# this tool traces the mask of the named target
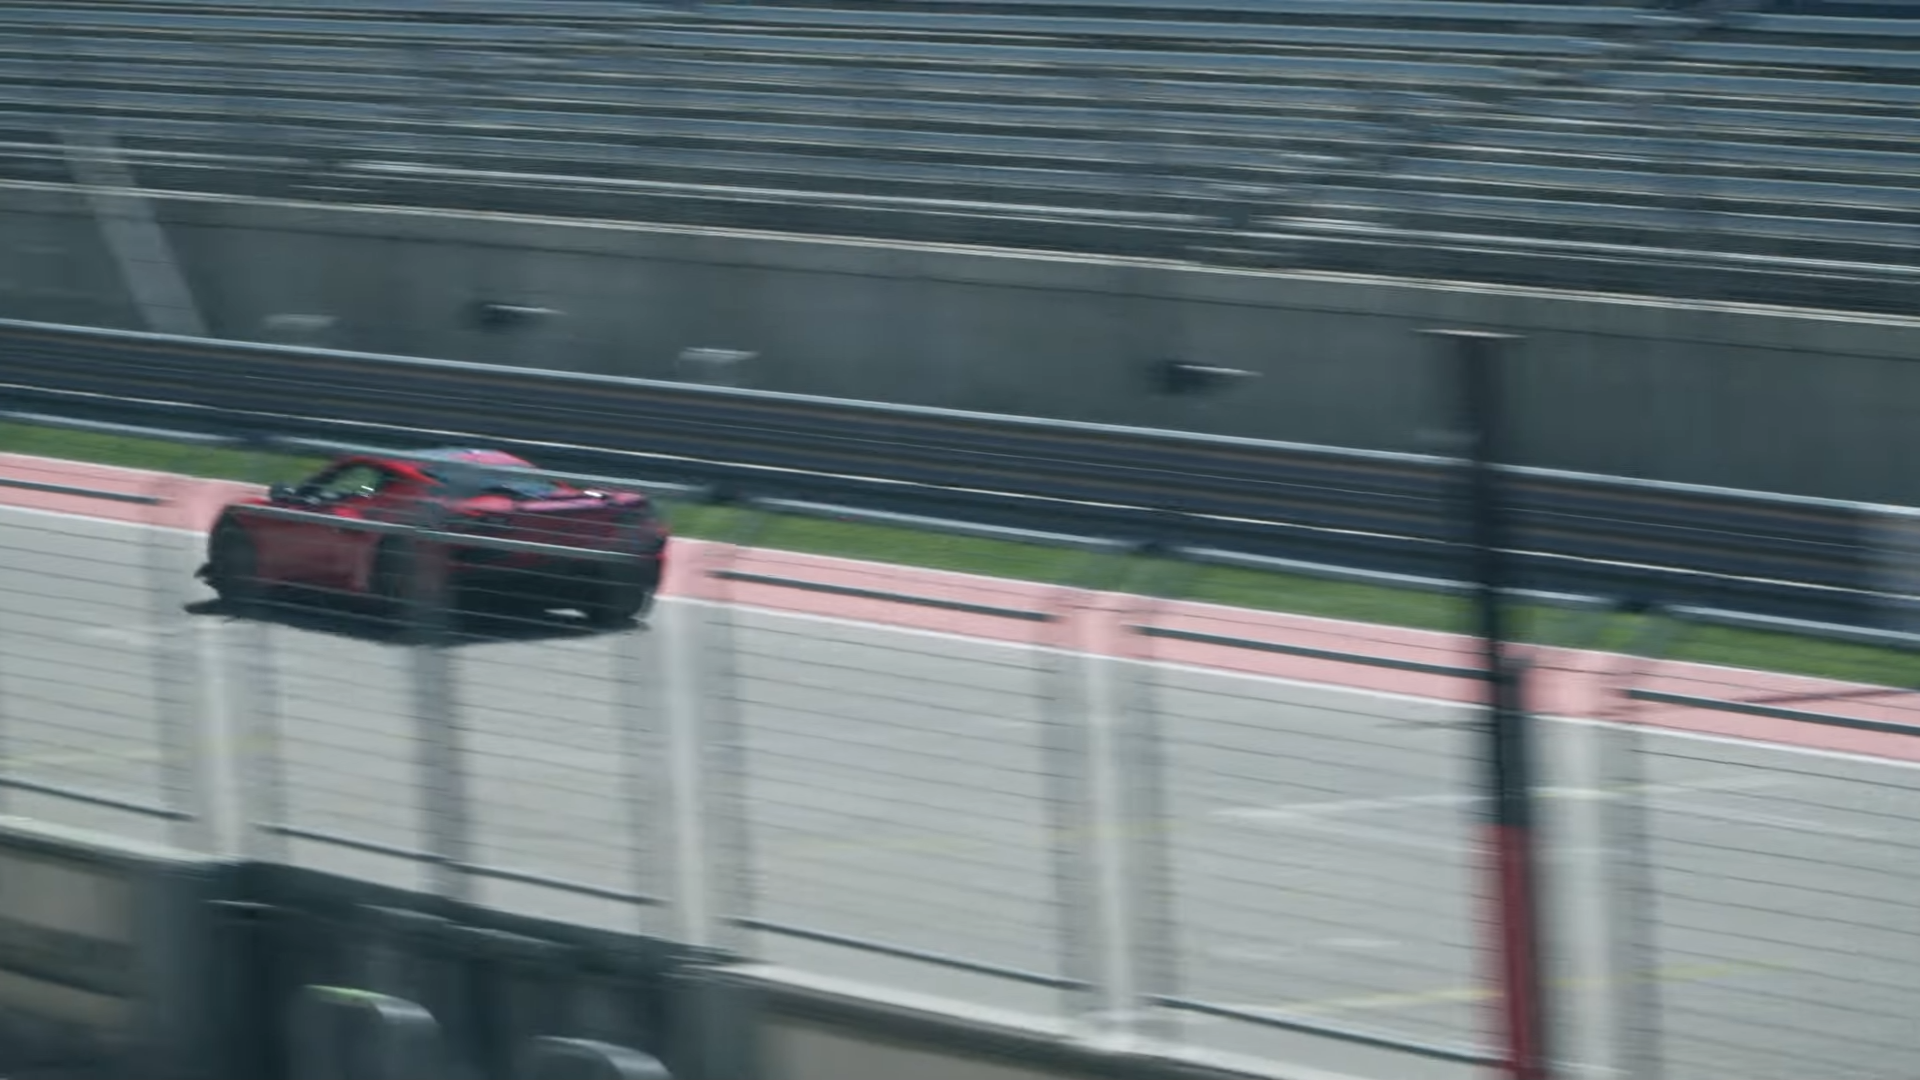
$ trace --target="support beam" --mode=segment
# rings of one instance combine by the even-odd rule
[[[1546,997],[1543,990],[1536,830],[1533,819],[1530,732],[1521,691],[1521,669],[1508,656],[1504,601],[1509,582],[1506,506],[1499,467],[1505,459],[1502,362],[1513,340],[1511,336],[1471,331],[1430,331],[1446,352],[1452,384],[1458,389],[1462,432],[1465,436],[1466,512],[1470,521],[1477,631],[1484,653],[1484,677],[1488,685],[1488,763],[1492,810],[1487,830],[1487,847],[1494,865],[1499,990],[1505,1031],[1506,1073],[1513,1080],[1548,1080]]]
[[[150,331],[196,337],[206,337],[206,328],[162,228],[111,135],[94,128],[68,128],[59,132],[70,171],[82,190],[138,310]]]

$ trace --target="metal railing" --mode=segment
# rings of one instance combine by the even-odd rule
[[[1225,787],[1232,805],[1373,795],[1381,779],[1359,763],[1412,755],[1447,770],[1422,733],[1351,733],[1356,714],[1301,694],[1245,691],[1211,677],[1134,675],[1198,643],[1267,657],[1269,642],[1193,634],[1192,614],[1098,608],[1130,563],[1123,548],[1087,547],[1078,584],[1048,587],[809,557],[736,544],[675,541],[679,576],[644,628],[595,633],[577,618],[536,612],[497,592],[463,590],[456,606],[421,588],[399,604],[363,609],[327,592],[249,597],[237,608],[186,596],[181,537],[153,523],[1,513],[12,575],[26,582],[108,582],[122,601],[165,587],[172,601],[122,647],[120,687],[103,687],[89,640],[135,624],[130,610],[73,608],[5,649],[89,707],[108,689],[165,701],[175,680],[189,684],[202,706],[154,717],[98,710],[84,732],[50,711],[52,699],[6,695],[0,735],[16,746],[59,729],[113,797],[40,783],[18,768],[4,782],[15,811],[120,830],[168,830],[185,846],[353,875],[463,901],[716,945],[764,962],[1105,1031],[1135,1029],[1144,1017],[1235,1018],[1226,1047],[1278,1056],[1261,1031],[1474,1064],[1495,1060],[1471,1017],[1398,1029],[1274,1014],[1258,1004],[1260,973],[1297,933],[1404,934],[1388,924],[1417,914],[1375,894],[1395,876],[1432,877],[1427,867],[1359,864],[1332,872],[1292,930],[1266,925],[1257,913],[1307,855],[1251,859],[1260,825],[1215,812]],[[260,541],[314,563],[387,543],[572,556],[577,549],[278,506],[244,509],[240,519],[324,533]],[[1431,929],[1440,960],[1366,965],[1331,952],[1297,994],[1319,998],[1405,989],[1428,977],[1473,980],[1472,888],[1432,881],[1454,898]],[[156,780],[134,769],[144,751],[119,745],[133,735],[193,747],[170,787],[192,799],[163,814]],[[1291,730],[1259,730],[1242,714],[1263,704],[1302,710]],[[56,610],[53,599],[10,584],[8,611]],[[1261,776],[1257,763],[1292,757],[1289,775]],[[1142,904],[1147,883],[1168,894],[1161,914]],[[1154,734],[1143,710],[1150,699],[1170,731]],[[1175,835],[1167,822],[1188,817],[1205,828]],[[1465,874],[1461,847],[1436,865]],[[92,811],[111,797],[118,821]]]
[[[522,447],[552,463],[714,487],[722,497],[769,496],[1114,538],[1131,543],[1213,550],[1437,578],[1459,577],[1464,548],[1452,519],[1453,459],[861,402],[741,389],[0,321],[9,360],[6,396],[30,408],[147,425],[184,426],[226,438],[391,440],[400,445],[467,440]],[[1518,574],[1527,586],[1866,625],[1885,625],[1888,568],[1910,515],[1902,508],[1519,467],[1510,468]]]

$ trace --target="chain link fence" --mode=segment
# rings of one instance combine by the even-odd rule
[[[1919,929],[1909,899],[1913,881],[1911,822],[1920,809],[1920,697],[1915,696],[1920,640],[1905,634],[1831,631],[1818,637],[1708,612],[1682,610],[1663,616],[1642,640],[1641,658],[1617,680],[1618,720],[1603,738],[1618,790],[1610,867],[1623,1058],[1634,1076],[1695,1077],[1898,1076],[1920,1067],[1908,1020],[1920,998],[1913,962]],[[1716,663],[1675,657],[1707,652]]]
[[[1363,575],[1371,585],[1169,560],[1111,544],[773,500],[710,506],[656,486],[643,511],[619,520],[588,509],[650,485],[509,467],[512,499],[461,505],[473,516],[427,513],[447,500],[402,498],[310,455],[240,458],[244,472],[278,484],[248,520],[251,563],[221,530],[222,509],[267,487],[9,458],[1,509],[0,791],[7,812],[431,891],[493,908],[718,946],[781,976],[1222,1058],[1454,1080],[1499,1062],[1494,953],[1506,916],[1491,902],[1479,646],[1463,594],[1441,583]],[[1536,732],[1538,806],[1553,1057],[1566,1069],[1701,1079],[1734,1061],[1746,1076],[1877,1076],[1904,1057],[1907,920],[1900,825],[1912,806],[1913,638],[1692,610],[1627,614],[1603,602],[1533,594],[1514,597]],[[355,459],[431,472],[449,467],[445,453],[384,452]],[[673,528],[656,592],[644,540],[657,522]],[[299,576],[305,589],[247,587]]]
[[[194,632],[183,611],[193,538],[169,516],[182,478],[156,473],[126,473],[112,490],[92,490],[63,463],[21,458],[6,462],[5,494],[24,494],[55,506],[96,505],[105,515],[89,520],[52,513],[34,513],[0,540],[0,589],[8,615],[0,634],[0,755],[4,760],[4,811],[35,818],[58,806],[75,825],[198,845],[197,830],[208,814],[196,773],[196,719],[212,681],[200,667]]]
[[[821,508],[717,509],[725,527],[669,541],[662,591],[631,624],[595,616],[591,594],[566,593],[584,567],[632,561],[631,550],[423,516],[433,500],[385,497],[391,483],[354,462],[439,468],[433,456],[399,454],[323,465],[226,514],[210,503],[186,529],[8,509],[4,541],[87,562],[81,575],[107,607],[75,616],[83,627],[120,626],[158,606],[187,655],[138,700],[177,683],[200,707],[138,716],[147,743],[133,750],[61,720],[76,698],[89,710],[99,652],[72,641],[39,673],[49,705],[10,708],[0,734],[66,729],[80,758],[117,776],[177,745],[180,837],[191,843],[550,917],[716,944],[780,968],[1105,1034],[1133,1032],[1252,1054],[1279,1053],[1260,1034],[1298,1010],[1306,1030],[1346,1033],[1340,1018],[1300,1003],[1473,983],[1476,913],[1467,881],[1470,731],[1438,721],[1463,707],[1387,704],[1334,669],[1365,671],[1370,648],[1400,667],[1417,643],[1354,640],[1354,662],[1303,659],[1316,686],[1275,683],[1260,635],[1307,640],[1303,626],[1147,598],[1165,571],[1121,546],[1085,541],[1028,568],[1050,583],[948,571],[805,553],[795,524],[844,525]],[[1395,823],[1352,823],[1371,839],[1306,889],[1291,879],[1343,844],[1341,799],[1397,806],[1403,779],[1453,816],[1399,844],[1378,841]],[[1482,1060],[1485,1034],[1461,1017],[1356,1029],[1360,1046],[1443,1045],[1442,1060]],[[562,508],[582,479],[515,468],[510,482]],[[1381,893],[1438,874],[1441,904]],[[560,561],[494,577],[494,554]],[[691,508],[658,499],[651,514],[686,519]],[[154,495],[161,516],[182,517],[184,500]],[[78,588],[43,593],[72,605],[93,595]],[[1295,972],[1284,990],[1261,984],[1272,971]],[[13,610],[38,606],[23,577]],[[128,800],[142,789],[124,778],[106,786]],[[1292,850],[1263,855],[1265,836],[1278,834]],[[1305,801],[1298,825],[1271,810]],[[73,808],[46,804],[37,813],[72,820]],[[14,770],[8,797],[24,798],[26,777]]]
[[[1477,676],[1469,638],[1354,624],[1338,629],[1291,616],[1162,601],[1126,630],[1137,637],[1135,665],[1154,732],[1152,769],[1163,807],[1158,866],[1171,901],[1171,950],[1179,981],[1161,1001],[1188,1016],[1295,1034],[1329,1035],[1363,1045],[1396,1044],[1440,1061],[1468,1064],[1497,1060],[1476,989],[1485,970],[1480,831],[1484,813],[1472,697]]]

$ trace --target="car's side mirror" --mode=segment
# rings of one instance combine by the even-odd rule
[[[276,503],[293,502],[297,496],[297,490],[293,485],[286,483],[277,483],[270,486],[268,493],[269,501]]]

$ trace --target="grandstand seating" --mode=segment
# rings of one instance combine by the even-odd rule
[[[1786,0],[1777,10],[1695,14],[1684,5],[1473,0],[308,0],[30,0],[0,8],[0,179],[66,180],[60,132],[88,124],[116,137],[144,183],[158,188],[694,223],[1552,285],[1910,312],[1920,253],[1920,19],[1807,14],[1813,0]]]

